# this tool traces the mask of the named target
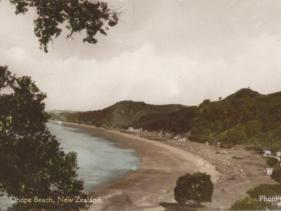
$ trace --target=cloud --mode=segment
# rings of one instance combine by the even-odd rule
[[[146,43],[134,52],[124,51],[118,56],[106,60],[100,61],[93,59],[81,59],[78,55],[59,60],[55,60],[30,54],[24,49],[20,47],[14,47],[6,49],[0,47],[0,64],[9,66],[12,71],[20,75],[31,75],[41,89],[49,95],[46,101],[48,109],[63,109],[86,110],[102,108],[121,100],[131,99],[155,104],[178,103],[190,105],[199,103],[204,99],[209,98],[213,100],[227,95],[243,87],[250,87],[263,93],[267,93],[281,90],[280,78],[281,79],[280,65],[281,45],[278,36],[266,34],[251,40],[243,52],[232,60],[216,59],[203,62],[181,54],[162,55],[152,43]]]

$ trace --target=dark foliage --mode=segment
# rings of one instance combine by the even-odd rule
[[[162,130],[175,133],[182,133],[191,132],[191,141],[215,143],[220,142],[225,145],[242,144],[246,144],[250,147],[256,147],[260,149],[267,148],[274,150],[281,149],[281,93],[276,93],[268,95],[262,95],[249,89],[242,89],[237,92],[219,101],[214,101],[206,100],[197,107],[193,106],[192,107],[177,105],[151,105],[139,102],[124,101],[99,111],[53,114],[51,118],[80,123],[92,124],[97,126],[119,128],[127,128],[131,126],[135,128],[158,131]]]
[[[10,0],[10,2],[16,6],[16,14],[20,13],[24,14],[31,8],[35,9],[37,16],[34,22],[34,31],[39,40],[41,46],[46,53],[48,50],[48,44],[53,38],[58,37],[61,33],[63,24],[70,31],[68,37],[77,32],[85,31],[86,36],[82,41],[94,44],[97,42],[96,36],[98,32],[106,36],[108,28],[115,26],[118,21],[117,13],[108,8],[108,4],[104,2],[83,0]]]
[[[76,153],[71,153],[65,154],[60,147],[58,141],[50,133],[45,124],[48,120],[48,116],[44,110],[45,106],[43,102],[46,96],[37,87],[29,77],[17,77],[9,72],[7,67],[0,67],[0,190],[6,192],[9,196],[13,196],[17,198],[31,198],[35,197],[44,198],[51,197],[56,200],[58,196],[67,196],[69,197],[82,196],[83,182],[77,179],[77,168]],[[47,206],[37,202],[36,207]],[[49,203],[48,206],[60,206],[57,203],[53,204]],[[74,204],[67,204],[64,206],[74,206]],[[27,206],[35,206],[30,204]]]
[[[231,210],[281,210],[276,205],[263,199],[263,198],[260,197],[264,197],[269,198],[279,196],[281,193],[281,185],[279,184],[261,184],[256,187],[251,189],[246,192],[249,196],[244,198],[237,201],[232,205]]]
[[[277,167],[275,167],[271,176],[271,178],[280,183],[281,183],[281,167],[279,166]]]
[[[265,210],[271,208],[270,204],[263,202],[261,202],[256,199],[254,199],[250,197],[246,197],[244,198],[239,200],[235,202],[232,206],[230,210]]]
[[[174,192],[175,200],[180,204],[184,204],[189,200],[195,201],[195,202],[199,204],[202,202],[211,201],[212,196],[214,188],[213,184],[211,180],[210,175],[208,175],[204,173],[197,173],[193,174],[187,174],[178,178]]]
[[[256,187],[249,190],[246,192],[250,195],[249,196],[255,199],[259,200],[259,197],[262,196],[270,197],[274,196],[279,195],[281,194],[281,185],[279,184],[261,184]]]
[[[271,157],[267,157],[269,158],[266,158],[267,165],[270,167],[276,167],[279,163],[279,161],[275,158]]]

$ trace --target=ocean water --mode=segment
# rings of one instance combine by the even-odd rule
[[[72,151],[77,153],[78,166],[79,166],[78,174],[79,178],[84,179],[84,186],[86,191],[93,191],[96,186],[103,184],[120,177],[124,176],[127,172],[136,170],[138,168],[139,160],[136,154],[133,150],[127,149],[118,148],[115,144],[105,139],[96,137],[91,134],[85,130],[79,128],[68,126],[61,124],[48,123],[48,126],[52,134],[56,136],[57,140],[61,143],[61,145],[66,153]]]
[[[125,175],[130,171],[134,171],[137,170],[139,164],[139,160],[134,150],[118,148],[114,143],[102,138],[99,138],[94,136],[85,130],[60,124],[48,123],[48,126],[52,134],[56,136],[57,140],[60,142],[62,147],[65,152],[76,152],[79,169],[78,172],[78,177],[84,181],[84,189],[88,192],[94,192],[97,186],[108,183]],[[4,196],[0,198],[0,211],[8,209],[13,203],[6,197]]]

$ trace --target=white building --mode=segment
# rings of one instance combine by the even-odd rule
[[[267,176],[271,176],[273,172],[273,168],[266,168],[266,174]]]
[[[187,140],[187,138],[185,137],[181,137],[183,138],[179,138],[178,141],[181,142],[186,142]]]
[[[164,136],[164,132],[162,131],[161,130],[158,134],[158,137],[163,137]]]
[[[263,156],[265,157],[273,155],[271,154],[273,153],[269,150],[265,150]]]
[[[180,136],[176,135],[178,136],[174,136],[173,139],[176,140],[180,139]]]
[[[130,127],[126,130],[129,132],[136,133],[141,133],[143,131],[142,128],[136,129],[132,127]]]
[[[129,127],[127,130],[127,131],[132,132],[136,131],[135,130],[133,127]]]

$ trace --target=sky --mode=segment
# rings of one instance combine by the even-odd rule
[[[197,105],[205,99],[216,100],[220,97],[225,97],[242,88],[248,87],[263,94],[281,91],[281,0],[170,0],[107,0],[112,9],[120,12],[120,20],[118,25],[110,30],[107,36],[98,36],[98,44],[94,45],[82,43],[82,35],[77,34],[71,39],[65,39],[67,31],[50,44],[48,55],[40,50],[38,41],[33,32],[33,20],[36,16],[32,11],[26,15],[14,15],[14,7],[10,5],[8,0],[1,0],[0,5],[0,65],[7,65],[12,72],[18,75],[30,75],[41,90],[48,94],[46,101],[47,109],[88,110],[101,109],[122,100],[142,101],[155,104],[172,104]]]

